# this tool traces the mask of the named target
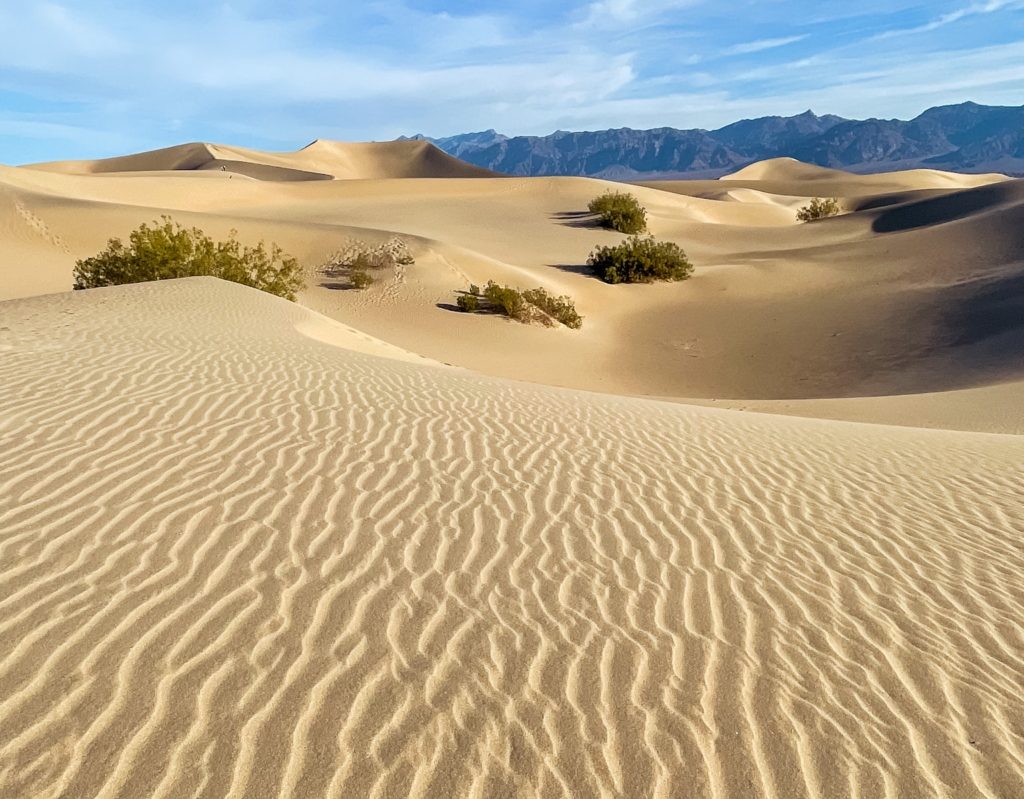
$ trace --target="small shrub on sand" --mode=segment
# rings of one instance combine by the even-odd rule
[[[354,288],[359,290],[364,289],[373,284],[374,279],[367,271],[360,269],[352,269],[348,274],[350,285]]]
[[[542,311],[550,317],[571,329],[579,329],[582,325],[582,318],[578,313],[570,297],[564,295],[557,297],[550,294],[542,287],[521,292],[523,297],[528,303]]]
[[[807,205],[800,209],[797,214],[798,221],[803,222],[808,222],[816,220],[835,216],[839,214],[841,210],[837,198],[815,198]]]
[[[162,223],[142,224],[131,233],[127,244],[117,238],[110,239],[105,250],[93,257],[77,261],[74,270],[74,290],[196,276],[212,276],[255,288],[294,301],[304,284],[300,267],[296,260],[284,254],[276,244],[266,246],[261,242],[254,247],[243,247],[232,233],[226,241],[217,242],[197,228],[185,228],[164,215]]]
[[[583,319],[577,312],[571,299],[567,296],[554,297],[541,287],[523,291],[489,281],[482,291],[478,286],[471,285],[469,292],[461,294],[456,299],[459,310],[467,313],[488,312],[506,316],[523,323],[537,322],[546,326],[553,326],[560,323],[572,329],[580,329]]]
[[[525,322],[531,321],[530,307],[519,291],[511,287],[500,285],[490,280],[483,291],[483,296],[489,306],[495,311],[518,321]]]
[[[414,264],[414,259],[404,241],[396,236],[383,243],[374,245],[358,240],[352,242],[332,254],[319,271],[326,273],[344,272],[350,269],[368,270],[385,269]]]
[[[646,211],[635,197],[629,193],[609,191],[589,203],[588,210],[592,213],[598,215],[603,226],[630,235],[644,232],[647,226]]]
[[[364,289],[375,282],[369,272],[410,265],[415,262],[404,241],[396,237],[378,245],[371,245],[362,241],[354,241],[332,254],[317,271],[329,278],[345,278],[353,289]]]
[[[644,283],[658,281],[682,281],[692,276],[693,267],[683,250],[673,242],[658,242],[652,237],[632,236],[618,245],[597,247],[589,256],[588,265],[597,276],[608,283]]]

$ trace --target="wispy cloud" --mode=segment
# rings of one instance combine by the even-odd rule
[[[722,51],[723,55],[741,55],[752,54],[782,47],[799,42],[807,38],[806,34],[786,37],[763,39],[734,45],[727,47]]]
[[[984,2],[976,3],[949,11],[921,25],[908,28],[890,30],[880,33],[876,38],[883,39],[906,35],[928,33],[958,22],[966,18],[1006,11],[1012,11],[1024,9],[1024,0],[988,0]]]
[[[494,126],[508,133],[547,133],[557,128],[678,126],[713,127],[746,115],[798,112],[807,108],[850,115],[911,115],[931,103],[968,99],[1018,102],[1024,44],[1023,0],[993,0],[962,6],[943,0],[935,19],[921,21],[921,0],[862,0],[853,11],[845,0],[819,0],[813,19],[798,0],[743,4],[741,11],[703,0],[571,0],[554,8],[542,0],[472,6],[435,0],[384,0],[346,5],[343,15],[330,0],[306,0],[284,13],[263,0],[241,0],[214,6],[186,0],[171,5],[142,0],[130,6],[110,0],[0,0],[0,28],[7,34],[0,55],[0,163],[104,155],[196,138],[283,149],[315,138],[378,139],[416,132],[443,135]],[[909,20],[931,25],[898,49],[874,38],[881,30],[906,33]]]

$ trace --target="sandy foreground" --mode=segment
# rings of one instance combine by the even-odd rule
[[[721,181],[638,187],[656,233],[687,245],[698,275],[681,286],[604,286],[579,268],[594,243],[617,240],[578,213],[607,183],[581,179],[508,179],[470,174],[419,144],[383,149],[319,143],[292,155],[195,145],[119,160],[0,170],[0,365],[0,797],[588,797],[1012,797],[1024,795],[1024,374],[1020,357],[1022,182],[921,172],[858,177],[774,161]],[[300,305],[208,278],[69,293],[72,262],[163,212],[218,233],[276,240],[312,266]],[[587,319],[581,332],[535,328],[448,311],[454,291],[490,278],[571,293]],[[396,232],[411,242],[418,261],[359,294],[319,281],[312,265],[354,237],[378,241]],[[853,214],[813,225],[792,224],[806,196],[839,195]]]

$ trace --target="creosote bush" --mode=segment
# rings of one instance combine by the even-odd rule
[[[523,298],[529,303],[560,323],[571,329],[579,329],[582,325],[582,317],[578,314],[572,301],[568,296],[561,296],[557,297],[550,294],[543,288],[529,289],[522,292]]]
[[[253,287],[293,301],[304,284],[300,265],[274,244],[267,246],[262,242],[254,247],[244,247],[237,241],[234,230],[226,241],[217,242],[197,228],[185,228],[164,215],[161,223],[143,224],[130,233],[127,245],[118,238],[110,239],[105,250],[93,257],[77,261],[74,270],[74,290],[159,280],[200,276],[211,276]]]
[[[625,192],[609,191],[589,202],[588,209],[591,213],[598,215],[603,226],[626,234],[636,234],[644,232],[647,226],[646,211],[634,196]]]
[[[414,260],[405,243],[402,239],[396,237],[378,245],[371,245],[362,241],[354,241],[332,254],[318,271],[329,278],[346,278],[350,287],[363,290],[375,282],[370,272],[390,268],[394,269],[413,264]]]
[[[580,329],[583,319],[577,312],[571,299],[567,296],[555,297],[542,288],[520,290],[490,281],[483,289],[475,285],[471,285],[469,292],[459,295],[456,302],[459,309],[466,313],[487,312],[503,315],[523,323],[537,322],[548,327],[560,323],[572,329]]]
[[[521,292],[509,286],[502,286],[490,280],[483,291],[483,296],[486,302],[491,308],[499,313],[521,322],[528,322],[532,321],[531,307],[523,297]]]
[[[653,237],[632,236],[619,244],[612,246],[599,246],[589,256],[588,265],[598,277],[608,283],[644,283],[658,281],[682,281],[692,276],[693,267],[683,250],[673,242],[658,242]]]
[[[840,207],[837,198],[815,198],[807,205],[800,209],[797,214],[798,221],[803,222],[807,222],[834,216],[840,214]]]
[[[473,313],[479,311],[479,297],[471,291],[469,294],[463,294],[458,296],[456,301],[459,309],[464,312]]]

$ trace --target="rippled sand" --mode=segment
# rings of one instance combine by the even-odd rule
[[[797,797],[1024,796],[1024,438],[759,415],[546,388],[373,354],[372,342],[292,304],[214,280],[198,279],[18,300],[0,307],[0,797],[446,797],[450,796]]]

